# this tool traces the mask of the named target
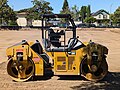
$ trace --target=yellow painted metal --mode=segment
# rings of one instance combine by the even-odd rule
[[[53,70],[55,75],[80,75],[80,64],[83,58],[84,54],[83,48],[77,50],[74,50],[70,51],[75,53],[75,55],[70,55],[66,52],[45,52],[51,57],[52,57],[54,63],[54,67]]]
[[[103,47],[96,44],[94,45],[96,45],[92,50],[92,47],[89,48],[89,44],[86,42],[83,44],[87,47],[83,47],[79,49],[70,51],[71,54],[68,53],[70,52],[48,52],[44,50],[42,51],[44,52],[49,56],[49,60],[50,59],[53,61],[54,65],[52,69],[54,73],[54,75],[80,75],[82,71],[82,74],[86,79],[91,80],[100,80],[106,75],[108,70],[107,63],[103,61],[100,55],[104,55],[102,53],[108,54],[107,53],[107,49],[106,49]],[[34,72],[35,76],[43,76],[45,71],[44,68],[45,68],[44,63],[44,61],[42,57],[34,51],[31,47],[34,43],[32,42],[27,42],[28,44],[21,45],[17,45],[10,47],[6,50],[6,53],[9,59],[10,59],[14,62],[18,62],[17,52],[23,52],[23,61],[21,61],[23,65],[23,66],[27,67],[27,61],[31,60],[34,67]],[[92,57],[91,52],[95,51],[94,50],[94,48],[97,48],[99,47],[101,48],[95,50],[98,50],[100,52],[98,56],[99,59],[97,59],[104,62],[102,64],[92,65]],[[10,66],[11,68],[13,64],[7,64],[9,65],[8,68],[7,67],[9,73],[8,73],[14,80],[19,81],[23,81],[27,80],[31,77],[33,73],[30,74],[29,77],[26,78],[26,77],[28,75],[22,74],[23,75],[22,79],[20,78],[21,74],[19,74],[18,79],[14,79],[14,75],[11,74],[13,74],[9,69]],[[93,75],[92,72],[92,71],[96,71],[95,72],[100,69],[99,68],[103,70],[103,72],[98,76]],[[18,64],[17,64],[16,68],[17,70],[19,66],[21,68],[23,67]],[[84,65],[83,61],[86,56],[86,61]],[[86,69],[91,70],[88,72],[86,72]],[[85,67],[81,67],[82,64]],[[23,78],[24,76],[24,80]],[[102,66],[104,67],[101,67]]]
[[[100,63],[102,64],[99,66],[97,71],[95,72],[91,72],[87,67],[85,68],[86,67],[82,68],[82,72],[83,78],[84,76],[87,80],[96,81],[102,80],[107,74],[108,72],[108,66],[106,60],[104,60]],[[83,64],[84,66],[87,65],[86,62]],[[85,71],[87,68],[88,72]]]
[[[99,44],[94,43],[90,43],[92,44],[88,44],[84,49],[84,53],[85,51],[86,55],[83,60],[81,64],[81,74],[87,79],[93,81],[98,81],[102,79],[107,75],[108,71],[108,66],[106,60],[106,56],[108,53],[108,49],[106,47]]]
[[[21,45],[15,45],[11,47],[7,48],[6,53],[8,57],[8,59],[10,59],[15,62],[17,63],[21,63],[23,64],[21,65],[25,67],[22,68],[28,67],[25,65],[29,65],[26,63],[30,60],[32,60],[33,63],[32,63],[34,67],[34,73],[30,73],[33,75],[28,75],[30,76],[23,79],[24,78],[19,78],[18,76],[18,79],[14,77],[15,76],[11,74],[15,74],[13,73],[12,72],[9,68],[11,67],[13,63],[9,63],[8,61],[9,64],[7,65],[9,65],[7,70],[9,73],[8,74],[12,77],[13,77],[13,80],[18,81],[27,81],[25,80],[30,79],[28,78],[34,75],[32,74],[43,76],[44,70],[44,66],[42,58],[35,52],[32,50],[30,46],[34,43],[33,42],[29,42],[28,44],[23,45],[19,44]],[[22,58],[24,60],[20,61],[18,59],[17,52],[18,54],[18,52],[22,52],[23,53]],[[14,67],[22,67],[18,64]],[[17,69],[21,69],[19,68],[17,68],[15,69],[18,71],[21,71]],[[21,72],[25,70],[23,69],[20,70],[22,71]],[[25,78],[25,75],[24,76]]]
[[[30,50],[29,57],[31,53],[32,57],[31,55],[33,61],[35,65],[35,75],[42,76],[43,76],[44,72],[44,66],[42,58],[30,48]]]
[[[34,73],[34,65],[32,61],[33,60],[28,60],[17,62],[16,60],[12,60],[12,59],[8,61],[7,70],[8,73],[13,80],[18,81],[25,81],[31,78]]]

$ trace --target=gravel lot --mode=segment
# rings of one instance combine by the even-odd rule
[[[41,31],[39,30],[21,31],[0,31],[0,64],[0,90],[69,90],[73,89],[80,90],[94,90],[98,89],[107,90],[120,90],[120,29],[80,29],[78,30],[77,31],[77,35],[82,42],[91,40],[104,45],[108,47],[109,49],[109,54],[107,60],[109,67],[109,72],[107,76],[101,81],[97,82],[93,82],[85,80],[83,77],[77,76],[59,77],[55,76],[51,77],[45,77],[41,78],[37,77],[35,80],[31,80],[26,82],[15,82],[11,80],[6,71],[7,60],[6,53],[6,48],[14,44],[19,42],[24,39],[25,39],[28,41],[35,41],[37,38],[40,42],[41,40]]]

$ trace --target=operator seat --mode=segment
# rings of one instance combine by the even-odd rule
[[[36,43],[34,43],[31,47],[33,50],[34,51],[43,59],[45,63],[45,67],[47,67],[49,64],[49,57],[44,51],[43,53],[43,49],[39,41],[37,40],[36,39]]]
[[[50,37],[50,41],[52,45],[56,47],[60,47],[61,46],[61,42],[59,40],[61,37],[60,33],[56,32],[55,33],[53,29],[49,29],[49,33],[48,36]]]
[[[43,53],[43,49],[39,41],[37,39],[36,41],[31,47],[33,50],[34,51],[39,54],[39,55]]]

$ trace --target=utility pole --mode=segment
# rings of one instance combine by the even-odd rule
[[[112,11],[113,2],[110,6],[110,13],[108,14],[111,14],[111,9]],[[110,24],[112,27],[112,21],[110,17]]]
[[[111,9],[112,11],[113,2],[110,6],[110,15],[111,13]]]

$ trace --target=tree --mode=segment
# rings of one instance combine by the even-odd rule
[[[120,7],[118,7],[114,13],[114,20],[113,21],[118,23],[120,23]],[[119,24],[119,25],[120,25],[120,24]]]
[[[89,23],[94,23],[96,20],[96,18],[95,18],[91,16],[91,17],[86,18],[84,21],[84,22]]]
[[[66,0],[64,0],[63,6],[61,12],[60,10],[60,14],[71,14],[69,7],[68,1]],[[61,19],[61,22],[65,23],[69,23],[67,19]]]
[[[79,9],[76,5],[74,5],[71,10],[72,17],[73,17],[76,22],[79,18],[79,12],[80,14]]]
[[[87,14],[87,18],[91,16],[91,12],[90,5],[88,5],[87,9],[86,7],[87,11],[86,9]]]
[[[86,6],[82,6],[80,12],[82,22],[84,22],[84,20],[86,17]]]
[[[33,0],[32,3],[33,3],[33,7],[26,10],[28,11],[25,13],[27,13],[27,17],[25,18],[30,19],[36,19],[34,20],[38,19],[41,19],[40,15],[45,14],[51,14],[53,9],[50,5],[49,7],[50,3],[49,2],[42,0]]]
[[[117,19],[114,14],[110,14],[110,18],[111,22],[110,20],[111,24],[112,26],[112,24],[117,25]]]
[[[1,0],[0,3],[0,16],[1,14],[0,19],[0,25],[13,25],[13,22],[15,24],[16,23],[16,19],[17,19],[16,15],[12,8],[7,4],[7,0]]]
[[[67,0],[64,0],[63,6],[61,11],[59,12],[62,14],[70,14],[70,12],[69,5]]]
[[[35,11],[40,13],[41,14],[48,14],[52,13],[53,8],[50,6],[49,7],[50,3],[49,2],[42,0],[36,0],[32,1],[34,6],[33,7],[33,8]]]
[[[118,7],[114,13],[115,14],[111,14],[110,17],[111,21],[112,19],[113,24],[117,25],[118,23],[120,26],[119,22],[120,24],[120,7]]]
[[[82,6],[80,11],[81,19],[82,22],[90,22],[91,24],[91,20],[92,20],[96,20],[92,18],[94,17],[91,17],[91,12],[90,5],[86,6]],[[92,21],[92,22],[93,22],[94,21]]]

